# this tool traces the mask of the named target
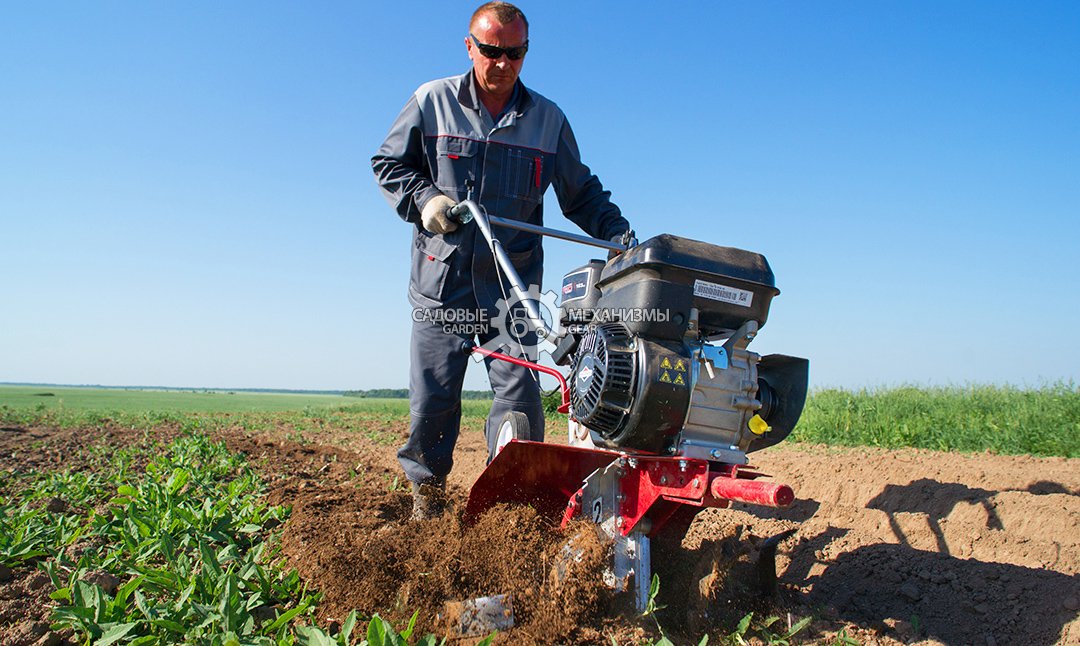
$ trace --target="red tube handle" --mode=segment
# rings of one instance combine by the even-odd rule
[[[768,506],[773,507],[786,507],[794,501],[794,494],[792,488],[785,484],[770,482],[760,482],[747,479],[720,476],[714,478],[710,484],[710,493],[715,498]]]
[[[519,366],[554,376],[559,383],[561,392],[561,404],[557,409],[558,413],[568,414],[570,403],[570,392],[565,378],[558,370],[500,352],[492,351],[477,345],[471,341],[465,341],[462,346],[462,351],[466,353],[475,353],[485,357],[503,361]]]

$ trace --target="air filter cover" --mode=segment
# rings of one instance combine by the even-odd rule
[[[718,246],[663,233],[632,248],[607,264],[601,274],[599,285],[602,294],[598,307],[621,311],[627,308],[670,310],[668,321],[677,325],[630,326],[632,332],[667,338],[677,338],[684,329],[689,307],[698,308],[700,328],[708,335],[738,329],[746,320],[757,320],[759,327],[765,324],[772,298],[779,294],[771,268],[763,255],[735,248]]]

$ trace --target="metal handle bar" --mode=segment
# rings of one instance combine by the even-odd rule
[[[483,236],[487,241],[497,262],[507,277],[514,293],[520,303],[525,307],[526,313],[538,335],[545,340],[552,333],[541,316],[538,303],[529,296],[526,288],[501,243],[494,235],[491,230],[488,218],[472,200],[465,200],[449,209],[449,216],[456,221],[463,224],[474,219]]]
[[[492,351],[476,344],[471,340],[463,343],[462,348],[463,353],[476,353],[485,357],[489,357],[550,375],[557,379],[560,387],[561,397],[561,403],[557,411],[564,414],[569,413],[570,403],[570,391],[565,378],[558,370],[500,352]]]
[[[485,215],[488,222],[492,225],[528,232],[606,249],[610,251],[624,252],[628,249],[628,245],[618,243],[560,230],[489,215]],[[449,210],[450,220],[463,224],[475,219],[468,205],[472,204],[472,209],[479,212],[475,204],[467,200],[456,205]]]

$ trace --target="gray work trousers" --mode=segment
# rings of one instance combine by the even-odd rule
[[[414,321],[411,336],[410,369],[410,436],[398,452],[398,458],[409,480],[416,483],[443,483],[453,464],[453,450],[459,434],[461,411],[461,391],[466,369],[473,360],[461,350],[462,344],[473,337],[444,332],[442,326],[428,321]],[[494,397],[485,429],[489,455],[495,445],[499,421],[508,411],[519,411],[528,415],[532,441],[544,441],[544,418],[537,376],[525,368],[489,358],[485,362]],[[492,335],[480,335],[479,342],[484,343]]]

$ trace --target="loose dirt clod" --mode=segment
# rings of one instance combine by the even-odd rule
[[[47,512],[56,514],[65,512],[69,510],[69,504],[65,501],[59,498],[53,497],[48,500],[44,508]]]
[[[101,587],[104,592],[109,595],[115,595],[121,581],[115,576],[107,572],[98,570],[87,573],[80,580]]]

